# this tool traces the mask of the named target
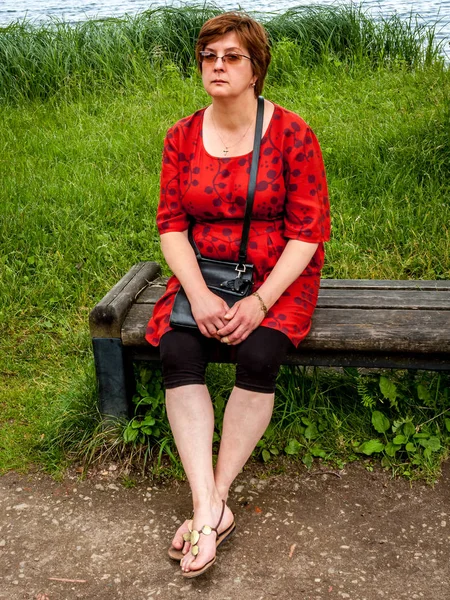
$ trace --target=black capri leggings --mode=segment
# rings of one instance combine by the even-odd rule
[[[232,358],[237,363],[236,372],[236,387],[255,392],[271,393],[275,391],[275,384],[279,369],[289,350],[293,348],[293,344],[286,335],[276,330],[260,326],[249,335],[247,339],[235,346],[231,346]],[[222,344],[219,341],[205,337],[197,330],[173,330],[163,335],[160,342],[160,352],[164,384],[167,389],[188,385],[205,383],[205,372],[208,361],[217,351],[217,346]]]

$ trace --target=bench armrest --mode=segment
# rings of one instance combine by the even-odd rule
[[[112,288],[92,310],[89,316],[90,333],[92,338],[121,338],[121,331],[122,325],[133,303],[142,291],[146,288],[149,283],[161,274],[161,268],[159,263],[148,261],[138,263],[132,267],[124,277]]]

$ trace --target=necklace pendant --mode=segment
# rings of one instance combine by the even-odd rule
[[[227,146],[225,149],[224,147],[223,154],[226,156],[227,155],[229,150],[228,150]]]

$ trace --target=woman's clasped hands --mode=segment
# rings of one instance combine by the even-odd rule
[[[254,296],[249,296],[238,301],[230,308],[223,299],[210,291],[191,303],[191,309],[200,331],[206,338],[213,338],[230,345],[237,345],[246,339],[260,324],[264,318],[264,314],[260,306],[259,300]]]

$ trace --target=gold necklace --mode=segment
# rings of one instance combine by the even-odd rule
[[[237,140],[234,144],[228,145],[225,143],[216,126],[213,114],[211,111],[211,116],[214,128],[216,132],[224,147],[223,152],[224,156],[227,156],[229,149],[234,147],[235,146],[244,139],[253,124],[253,119],[250,123],[244,134]]]

